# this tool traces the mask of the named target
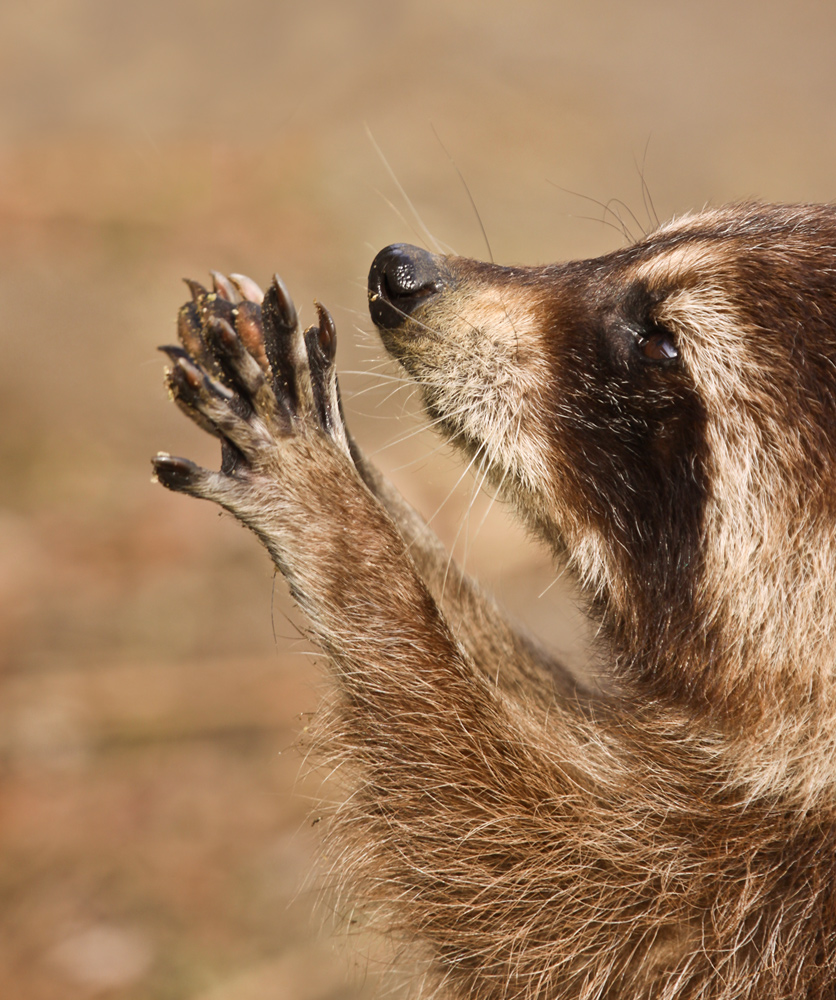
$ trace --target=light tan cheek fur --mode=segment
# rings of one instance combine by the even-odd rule
[[[432,409],[445,414],[448,422],[469,442],[476,442],[474,463],[478,470],[490,470],[493,483],[500,482],[508,498],[518,498],[520,513],[537,521],[537,511],[531,505],[542,504],[546,518],[559,520],[571,554],[572,565],[584,587],[596,595],[615,590],[618,573],[605,539],[565,500],[550,457],[554,449],[543,422],[552,405],[544,391],[552,377],[543,347],[542,303],[528,292],[516,294],[507,289],[479,288],[446,301],[443,310],[426,322],[426,330],[439,333],[426,339],[410,355],[410,370],[423,388]]]
[[[444,414],[449,425],[468,442],[475,443],[478,467],[498,469],[528,489],[535,489],[549,480],[551,472],[539,422],[544,404],[542,388],[549,376],[538,335],[537,316],[532,306],[494,288],[446,301],[443,314],[434,314],[427,324],[428,329],[441,331],[438,336],[428,337],[410,356],[410,370],[417,379],[433,409]]]

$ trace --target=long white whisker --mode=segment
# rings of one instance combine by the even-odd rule
[[[463,529],[468,520],[468,516],[485,476],[489,473],[486,467],[481,480],[475,481],[468,507],[460,521],[458,529],[450,547],[440,594],[440,601],[443,602],[450,571],[453,564],[455,547]],[[485,441],[477,450],[464,472],[457,481],[433,516],[446,504],[464,477],[470,470],[487,446]]]
[[[408,387],[410,387],[410,383],[404,383],[396,386],[388,392],[386,396],[375,404],[378,407],[385,405],[391,398]],[[411,386],[412,391],[408,398],[410,398],[418,391],[419,387],[413,384]]]
[[[567,572],[568,566],[564,566],[555,576],[554,578],[537,597],[538,600],[544,597],[549,591],[553,587],[560,581]]]
[[[474,533],[473,538],[475,540],[485,523],[496,501],[501,494],[502,488],[507,477],[510,471],[510,465],[506,465],[501,478],[479,523]],[[522,415],[520,412],[517,418],[517,424],[513,444],[510,450],[514,453],[521,433]]]
[[[444,584],[442,588],[443,593],[454,556],[455,546],[464,527],[465,531],[461,563],[462,573],[466,568],[470,540],[470,518],[477,498],[481,492],[490,472],[491,466],[489,457],[486,461],[481,462],[481,476],[475,479],[467,508],[463,514],[460,525],[452,544],[445,572]]]
[[[394,468],[390,471],[395,472],[402,471],[425,461],[451,445],[451,441],[443,437],[436,446],[427,452],[424,452],[401,465]]]
[[[416,436],[426,429],[431,429],[435,427],[439,424],[463,415],[469,411],[470,406],[462,406],[461,408],[442,415],[427,423],[422,423],[418,428],[383,445],[369,456],[373,457],[390,448],[395,447]]]
[[[485,446],[483,443],[476,451],[464,470],[448,492],[445,498],[430,517],[426,520],[426,524],[430,525],[435,518],[449,501],[463,480],[470,471],[474,464],[478,459]]]
[[[406,384],[415,384],[414,380],[401,376],[393,375],[383,372],[378,372],[371,369],[366,371],[356,370],[340,370],[338,374],[341,379],[345,375],[368,377],[372,377],[376,380],[383,381],[397,381]]]
[[[470,539],[471,542],[475,541],[500,494],[505,481],[510,471],[510,467],[507,463],[496,489],[491,496],[485,511]],[[507,423],[506,428],[500,434],[491,434],[494,441],[494,452],[486,464],[486,472],[479,485],[480,490],[483,488],[487,475],[499,456],[503,440],[507,440]],[[522,416],[521,411],[517,416],[516,427],[511,452],[514,452],[521,432]],[[463,560],[463,567],[466,560],[466,551]]]
[[[481,215],[477,207],[469,186],[462,172],[441,139],[439,134],[433,124],[432,129],[439,144],[447,156],[456,172],[464,188],[476,218],[486,246],[491,263],[494,263],[494,256]]]
[[[425,234],[416,226],[414,222],[409,221],[397,207],[392,200],[387,197],[384,193],[377,188],[374,188],[375,193],[380,197],[402,222],[406,228],[410,230],[419,243],[425,242]],[[417,216],[416,210],[412,205],[405,193],[396,180],[395,181],[413,213]],[[384,163],[394,179],[394,175],[391,170],[388,163],[384,160]],[[420,225],[429,236],[429,232],[419,219]]]
[[[374,137],[368,125],[366,125],[366,131],[370,141],[398,190],[430,244],[437,253],[443,253],[442,249],[438,241],[433,235],[428,228],[401,184]]]
[[[381,390],[383,386],[378,384],[374,384],[355,390],[344,391],[344,397],[348,399],[355,400],[377,390]],[[410,389],[409,383],[403,383],[395,386],[387,395],[384,400],[377,402],[375,406],[381,406],[399,391]],[[413,385],[413,394],[416,389]]]

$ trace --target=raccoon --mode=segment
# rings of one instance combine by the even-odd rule
[[[215,276],[211,293],[195,283],[179,318],[180,347],[169,347],[168,387],[185,414],[223,442],[219,473],[162,453],[154,459],[155,476],[167,488],[216,502],[256,533],[281,571],[331,667],[336,695],[325,737],[355,783],[335,829],[350,879],[393,928],[429,956],[434,989],[461,1000],[832,998],[836,990],[836,209],[744,203],[679,217],[629,246],[596,259],[533,267],[507,267],[396,244],[377,254],[369,276],[369,310],[386,348],[416,383],[435,426],[471,460],[577,579],[606,655],[601,682],[583,682],[510,621],[491,597],[455,566],[423,520],[363,455],[346,428],[335,374],[335,323],[321,305],[316,325],[302,331],[288,291],[276,277],[265,295],[249,278]]]

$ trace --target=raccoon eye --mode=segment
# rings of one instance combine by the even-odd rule
[[[663,362],[677,359],[679,354],[672,337],[667,331],[658,331],[648,334],[634,334],[637,348],[645,358],[651,361]]]

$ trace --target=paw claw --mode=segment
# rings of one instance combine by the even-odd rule
[[[235,273],[229,275],[229,280],[236,289],[243,300],[258,304],[262,303],[264,296],[263,292],[257,283],[245,275]]]
[[[235,318],[235,328],[243,344],[265,372],[269,371],[270,366],[265,349],[261,306],[251,301],[243,301],[237,308],[237,314]]]
[[[231,325],[223,318],[211,317],[207,324],[207,332],[210,346],[219,362],[226,377],[226,381],[240,392],[244,402],[249,403],[256,412],[268,413],[271,417],[275,415],[276,403],[272,391],[268,386],[264,371],[248,350]]]
[[[233,283],[224,275],[217,271],[210,271],[214,292],[222,298],[235,305],[239,300],[239,294]]]
[[[152,459],[153,479],[168,489],[178,492],[188,492],[205,475],[205,471],[195,463],[187,459],[172,456],[167,453],[161,452]]]
[[[318,328],[318,344],[324,356],[329,363],[334,361],[336,350],[336,327],[330,312],[320,302],[316,301],[315,305],[317,312],[319,321]]]
[[[266,298],[269,296],[271,300],[271,306],[275,306],[275,315],[281,325],[289,330],[294,329],[298,324],[298,318],[296,309],[291,297],[284,283],[278,274],[274,273]]]
[[[173,372],[187,384],[192,390],[199,390],[205,379],[204,373],[186,357],[178,360],[174,367]]]
[[[178,345],[160,345],[157,349],[161,352],[166,354],[173,364],[182,358],[188,358],[189,356],[186,350],[182,347]]]
[[[305,350],[304,337],[299,333],[296,309],[279,276],[275,274],[262,304],[263,341],[266,355],[275,380],[277,398],[285,397],[291,411],[295,413],[311,393],[305,391]]]
[[[187,285],[190,291],[194,303],[199,304],[205,297],[208,293],[206,288],[198,282],[189,278],[184,278],[183,280]]]

